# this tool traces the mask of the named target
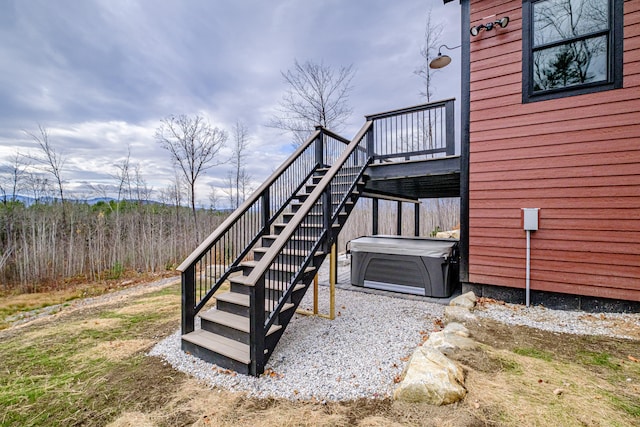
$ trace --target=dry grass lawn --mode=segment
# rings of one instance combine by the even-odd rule
[[[639,426],[640,419],[640,342],[602,337],[564,335],[486,321],[472,327],[473,337],[482,344],[478,350],[460,353],[456,357],[465,369],[468,395],[462,403],[443,407],[379,400],[363,400],[344,402],[293,402],[275,399],[256,399],[228,390],[212,389],[177,371],[158,358],[146,356],[146,352],[159,340],[173,332],[179,325],[180,301],[178,284],[145,293],[141,292],[98,305],[62,310],[54,316],[0,331],[0,408],[0,426],[252,426],[525,426]]]

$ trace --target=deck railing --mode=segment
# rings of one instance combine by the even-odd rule
[[[328,251],[331,243],[336,236],[332,235],[333,226],[338,220],[338,216],[351,196],[352,192],[370,161],[366,151],[367,136],[370,135],[371,121],[367,123],[320,180],[297,211],[251,272],[249,282],[255,283],[250,292],[250,346],[252,365],[251,370],[254,375],[258,375],[264,370],[266,342],[265,337],[294,290],[305,274],[314,274],[309,268],[317,250]]]
[[[394,161],[421,160],[446,155],[455,155],[455,149],[454,98],[366,116],[367,120],[373,122],[373,135],[367,148],[369,154],[377,161]]]
[[[231,274],[241,270],[240,263],[245,260],[262,236],[269,233],[271,226],[290,202],[292,197],[306,184],[317,169],[335,161],[349,141],[325,129],[319,127],[307,141],[303,144],[237,209],[176,269],[182,273],[182,334],[194,331],[194,319],[196,315]]]

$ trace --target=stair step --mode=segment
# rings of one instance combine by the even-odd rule
[[[314,224],[316,223],[302,223],[301,226],[303,228],[323,228],[323,225],[320,223]],[[274,229],[281,228],[279,229],[284,229],[287,225],[286,223],[274,223]]]
[[[265,279],[265,288],[273,290],[286,289],[290,284],[277,281],[273,280]],[[230,282],[246,286],[254,286],[254,283],[250,280],[248,276],[237,276],[229,279]],[[303,285],[297,284],[294,290],[294,292],[298,290],[303,288]]]
[[[201,329],[182,335],[182,339],[212,352],[219,354],[243,364],[248,365],[251,363],[250,356],[250,350],[249,345],[241,343],[214,333],[213,333]]]
[[[308,253],[308,251],[297,250],[289,249],[283,249],[280,253],[280,255],[289,256],[306,256]],[[260,248],[254,248],[253,251],[255,253],[265,254],[269,249],[269,248],[258,247]],[[316,251],[315,256],[324,256],[325,254],[324,252],[320,251]]]
[[[280,264],[276,266],[272,265],[271,270],[282,271],[294,273],[298,270],[298,266],[291,264]],[[240,264],[243,266],[254,268],[260,262],[258,261],[252,260],[250,261],[245,261]],[[305,270],[305,274],[310,273],[316,270],[316,267],[308,266]],[[301,251],[297,252],[304,252],[305,254],[308,252]]]
[[[207,311],[199,315],[202,320],[221,325],[248,334],[250,333],[250,318],[218,310],[214,308]],[[267,334],[267,336],[279,330],[282,326],[278,325],[272,325]]]
[[[250,307],[250,299],[249,295],[237,293],[238,292],[227,292],[216,296],[216,300],[244,307]],[[293,304],[289,303],[285,303],[282,309],[282,311],[288,310],[294,306]],[[266,300],[265,306],[275,306],[278,301]]]

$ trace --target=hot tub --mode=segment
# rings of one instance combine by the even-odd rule
[[[351,256],[351,283],[356,286],[434,297],[450,297],[458,283],[458,239],[437,239],[416,237],[388,236],[378,235],[359,238],[349,241]]]

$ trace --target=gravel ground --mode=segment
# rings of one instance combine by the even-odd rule
[[[246,392],[255,397],[275,397],[291,399],[346,400],[361,398],[382,398],[391,396],[394,388],[394,378],[400,374],[409,356],[421,341],[424,334],[433,331],[444,312],[444,306],[439,304],[337,289],[336,303],[339,314],[334,321],[319,318],[296,315],[287,329],[267,365],[267,375],[257,378],[237,374],[220,369],[180,350],[180,334],[176,332],[158,344],[149,354],[160,356],[177,369],[201,379],[212,386]],[[482,301],[475,312],[479,319],[488,318],[514,325],[522,325],[553,331],[577,334],[605,335],[640,339],[640,314],[588,314],[583,312],[554,310],[488,301]],[[322,285],[319,291],[320,311],[327,313],[328,288]],[[300,307],[310,309],[312,291],[308,293]]]
[[[180,334],[176,332],[155,346],[149,354],[162,357],[178,370],[188,373],[214,386],[246,392],[254,397],[280,397],[289,399],[346,400],[361,398],[380,398],[390,396],[393,390],[394,378],[400,374],[407,358],[422,340],[421,332],[433,330],[435,321],[442,318],[445,306],[336,289],[336,320],[330,320],[296,314],[277,346],[267,365],[267,374],[259,378],[236,374],[220,369],[180,350]],[[320,312],[328,313],[328,288],[321,286],[319,290]],[[301,308],[311,309],[311,290],[301,304]]]
[[[528,308],[524,305],[510,304],[490,300],[485,303],[481,302],[474,311],[477,317],[490,319],[511,325],[521,325],[553,332],[583,335],[601,335],[640,340],[640,313],[588,313],[581,311],[557,310],[548,309],[543,306],[532,306]]]

